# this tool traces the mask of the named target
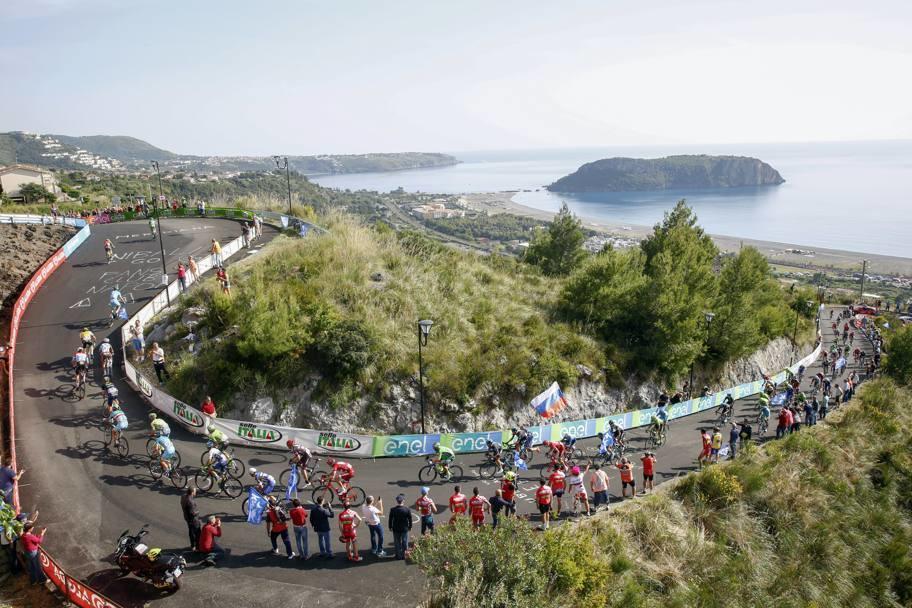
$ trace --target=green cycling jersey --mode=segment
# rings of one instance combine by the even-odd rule
[[[451,448],[440,446],[437,451],[440,462],[449,462],[455,460],[455,454]]]

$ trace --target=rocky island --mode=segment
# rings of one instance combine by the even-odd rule
[[[776,169],[759,159],[739,156],[679,155],[653,159],[640,159],[619,157],[604,159],[582,165],[576,172],[561,178],[546,188],[551,192],[608,192],[732,188],[737,187],[779,185],[785,181]]]

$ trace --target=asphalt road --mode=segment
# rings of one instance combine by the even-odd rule
[[[131,455],[124,460],[104,452],[100,428],[102,397],[97,381],[92,381],[86,399],[75,403],[64,398],[73,381],[67,370],[81,327],[88,325],[99,336],[119,340],[118,332],[107,328],[107,294],[115,282],[127,296],[131,314],[160,289],[157,284],[161,271],[157,241],[152,240],[143,221],[93,227],[92,237],[51,277],[29,307],[21,329],[16,360],[16,426],[20,467],[28,470],[20,486],[24,508],[40,507],[42,524],[49,528],[46,547],[67,570],[89,581],[124,606],[140,606],[151,600],[166,606],[184,606],[196,601],[233,601],[245,606],[295,605],[347,607],[417,605],[425,582],[417,567],[369,555],[368,531],[362,528],[358,539],[364,561],[358,564],[349,563],[335,533],[332,538],[338,559],[298,561],[272,555],[264,526],[252,527],[243,520],[239,500],[200,498],[200,512],[221,515],[225,527],[221,542],[232,554],[216,568],[202,568],[189,550],[186,528],[181,515],[178,489],[151,480],[144,450],[148,409],[121,379],[117,382],[130,422]],[[117,538],[124,529],[134,530],[144,523],[152,524],[149,545],[185,554],[190,564],[181,592],[165,597],[132,576],[120,577],[109,562]],[[357,473],[355,483],[393,507],[395,495],[403,491],[411,504],[418,496],[417,470],[425,463],[419,458],[354,460]],[[700,443],[698,429],[714,424],[711,410],[672,422],[667,444],[658,451],[656,484],[692,471]],[[163,221],[167,265],[172,271],[178,257],[206,254],[210,237],[226,241],[238,235],[239,225],[227,220],[170,220]],[[236,453],[249,465],[279,476],[288,460],[283,452],[242,448]],[[532,515],[534,493],[543,456],[539,454],[529,472],[521,474],[517,502],[519,515]],[[204,445],[201,440],[173,427],[175,443],[186,466],[197,462]],[[475,474],[480,455],[459,457],[468,478],[461,483],[467,495],[476,484],[489,497],[500,482],[479,480]],[[449,518],[445,504],[454,484],[437,484],[430,491],[441,507],[438,521]],[[755,418],[755,398],[737,401],[736,418]],[[106,265],[101,244],[107,236],[116,241],[117,260]],[[635,465],[645,448],[642,431],[631,431]],[[621,500],[619,474],[611,471],[612,504]],[[311,533],[310,550],[315,553],[316,540]],[[387,532],[387,551],[391,551],[391,534]],[[271,229],[258,245],[275,235]],[[594,448],[595,439],[581,442]],[[638,489],[642,479],[637,466]]]

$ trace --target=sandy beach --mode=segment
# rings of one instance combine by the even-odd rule
[[[743,246],[754,246],[772,263],[812,269],[861,272],[862,260],[868,260],[868,272],[912,277],[912,259],[892,256],[811,247],[806,245],[765,241],[735,236],[712,234],[712,238],[721,251],[736,251]],[[494,192],[490,193],[472,193],[460,195],[470,208],[492,214],[509,213],[549,221],[553,218],[554,213],[526,206],[513,201],[514,192]],[[579,217],[587,229],[623,238],[641,238],[650,233],[653,227],[608,222],[585,217]]]

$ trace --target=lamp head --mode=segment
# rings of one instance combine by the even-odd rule
[[[431,320],[422,320],[418,322],[421,333],[424,338],[427,338],[432,327],[434,322]]]
[[[707,311],[708,312],[704,312],[704,314],[707,324],[711,323],[715,317],[715,313]]]

